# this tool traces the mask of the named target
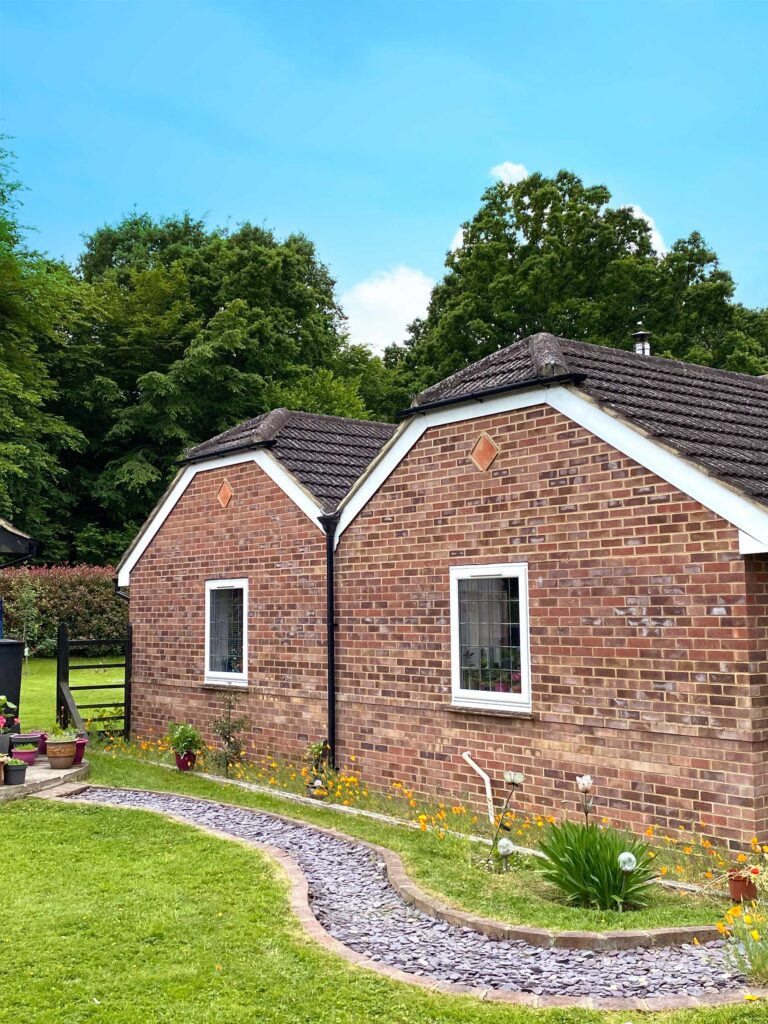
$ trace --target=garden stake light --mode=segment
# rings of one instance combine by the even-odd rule
[[[580,777],[576,777],[576,784],[580,797],[581,807],[585,817],[586,824],[589,825],[589,816],[593,808],[593,799],[591,792],[593,784],[593,778],[588,774]]]
[[[504,780],[510,787],[499,815],[489,855],[485,865],[490,865],[494,848],[497,848],[497,843],[499,832],[503,829],[508,832],[509,826],[504,824],[505,816],[511,799],[517,788],[521,787],[525,780],[525,775],[520,772],[515,772],[508,770],[503,775]],[[502,857],[509,856],[501,853],[501,843],[503,840],[498,842],[498,850]],[[512,847],[511,842],[507,838],[506,842]],[[506,870],[506,859],[504,859],[505,868]],[[508,850],[511,854],[512,849]]]

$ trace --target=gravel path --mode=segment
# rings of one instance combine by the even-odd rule
[[[238,838],[268,843],[292,855],[308,879],[311,904],[315,916],[332,936],[371,959],[419,976],[479,987],[556,996],[637,997],[710,994],[744,985],[744,981],[724,964],[723,943],[606,952],[539,948],[522,942],[493,940],[468,928],[459,928],[436,920],[407,905],[388,883],[382,861],[358,843],[334,838],[306,825],[251,811],[170,794],[161,795],[139,791],[90,787],[76,796],[77,800],[165,812]]]

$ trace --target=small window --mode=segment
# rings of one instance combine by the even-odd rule
[[[528,630],[527,566],[523,564],[451,567],[450,571],[451,593],[452,677],[452,701],[457,705],[530,710],[531,704]]]
[[[248,581],[244,579],[206,581],[205,677],[206,682],[240,685],[247,685],[247,627]]]

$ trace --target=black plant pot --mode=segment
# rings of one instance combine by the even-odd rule
[[[0,755],[8,754],[10,750],[11,733],[0,733]]]
[[[27,764],[18,766],[5,764],[4,769],[4,785],[23,785],[25,781],[25,777],[27,768]]]

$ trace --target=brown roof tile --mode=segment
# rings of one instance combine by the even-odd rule
[[[395,425],[374,421],[360,420],[280,409],[276,409],[240,424],[189,450],[186,455],[187,461],[197,461],[262,447],[267,448],[318,501],[327,513],[334,509],[396,430]]]

